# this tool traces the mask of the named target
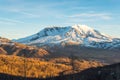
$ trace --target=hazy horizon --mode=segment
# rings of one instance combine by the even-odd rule
[[[69,0],[70,1],[64,0],[59,0],[61,1],[55,0],[33,0],[35,1],[31,0],[1,0],[0,3],[0,26],[1,24],[0,31],[0,36],[3,37],[11,39],[15,39],[22,38],[28,36],[29,36],[38,32],[42,29],[46,27],[54,25],[57,26],[71,26],[77,24],[84,24],[93,28],[103,33],[107,34],[111,36],[118,37],[120,38],[120,32],[119,34],[120,28],[120,22],[119,24],[120,18],[120,10],[119,12],[120,4],[119,6],[120,1],[118,0],[95,0],[90,1],[86,0],[75,0],[77,1]]]

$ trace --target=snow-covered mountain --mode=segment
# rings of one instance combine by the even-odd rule
[[[75,26],[59,27],[49,27],[42,30],[36,34],[35,34],[31,36],[16,40],[16,42],[24,43],[25,44],[30,45],[45,46],[45,45],[53,47],[51,46],[65,46],[66,44],[71,45],[77,45],[87,47],[101,48],[108,49],[114,49],[112,48],[119,49],[120,47],[120,39],[118,38],[113,38],[109,36],[99,32],[99,31],[93,29],[85,25],[73,25]]]

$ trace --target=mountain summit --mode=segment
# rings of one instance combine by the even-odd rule
[[[60,46],[65,46],[66,44],[71,45],[77,45],[87,47],[101,48],[106,49],[120,48],[120,39],[116,38],[113,38],[98,31],[85,25],[73,25],[75,26],[59,27],[53,26],[55,27],[49,27],[42,30],[36,34],[35,34],[31,36],[16,40],[16,42],[18,42],[23,43],[28,45],[45,46],[50,46],[50,47],[59,45]]]

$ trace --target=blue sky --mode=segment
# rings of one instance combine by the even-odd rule
[[[116,37],[120,37],[120,0],[0,0],[0,36],[5,37],[11,39],[15,39],[24,37],[35,33],[48,26],[67,26],[77,24],[84,24],[96,29],[104,33],[109,34]]]

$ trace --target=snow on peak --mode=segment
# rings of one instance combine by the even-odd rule
[[[89,31],[93,31],[94,29],[89,27],[85,25],[78,25],[80,24],[72,26],[73,28],[84,31],[86,33]]]
[[[70,29],[74,29],[78,31],[81,31],[85,33],[92,32],[94,31],[94,29],[89,27],[85,25],[78,25],[80,24],[72,26],[60,27],[55,26],[49,27],[47,27],[38,33],[45,32],[43,33],[48,33],[48,35],[53,35],[54,32],[55,34],[58,33],[65,32],[69,32]]]
[[[54,26],[52,27],[48,27],[44,29],[37,33],[40,37],[45,36],[51,36],[63,34],[63,33],[68,32],[68,29],[69,31],[70,27],[58,27]]]
[[[101,39],[105,38],[103,39],[108,38],[108,36],[107,36],[92,28],[85,25],[75,25],[71,27],[76,30],[81,37],[83,36],[84,38],[89,37]],[[110,38],[111,37],[109,37],[109,38]]]

